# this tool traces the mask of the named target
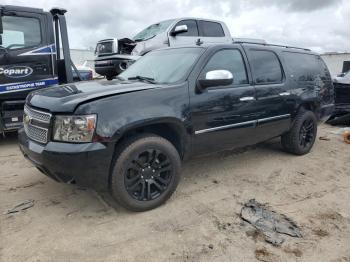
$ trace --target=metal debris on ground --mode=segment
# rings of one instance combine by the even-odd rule
[[[322,136],[318,138],[320,139],[318,140],[328,141],[332,140],[331,139],[327,137]]]
[[[266,242],[270,243],[275,246],[280,246],[286,240],[280,235],[283,234],[288,235],[292,237],[296,237],[301,238],[302,234],[300,228],[290,219],[283,214],[279,214],[274,211],[269,210],[264,204],[258,203],[255,199],[251,199],[242,207],[241,212],[241,218],[252,225],[264,235]]]
[[[34,200],[27,200],[17,205],[11,209],[6,212],[5,214],[10,214],[19,212],[30,208],[34,206]]]

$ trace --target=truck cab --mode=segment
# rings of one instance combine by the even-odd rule
[[[162,21],[149,26],[137,34],[131,39],[127,38],[119,39],[115,38],[105,39],[98,42],[95,51],[96,56],[95,63],[95,68],[96,72],[110,80],[125,70],[130,65],[143,55],[153,50],[161,48],[187,45],[206,44],[232,43],[232,38],[229,30],[224,22],[205,19],[193,18],[181,18]]]
[[[64,15],[65,9],[54,8],[49,13],[41,9],[24,7],[18,6],[0,5],[0,133],[15,130],[22,126],[22,118],[25,99],[28,93],[36,89],[43,88],[61,83],[67,83],[73,81],[66,24]],[[60,52],[56,53],[60,46],[63,48],[63,55],[61,60]]]

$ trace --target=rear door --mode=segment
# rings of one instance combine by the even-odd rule
[[[212,21],[198,20],[199,37],[202,42],[207,44],[214,43],[223,43],[228,42],[227,37],[229,37],[225,35],[225,32],[223,27],[220,23]],[[229,41],[232,42],[232,39]]]
[[[53,66],[54,47],[51,36],[52,32],[47,27],[48,21],[45,13],[35,13],[7,10],[3,10],[2,22],[3,26],[3,32],[1,36],[2,40],[0,52],[0,94],[13,92],[21,90],[29,90],[57,83],[57,79],[54,77]]]
[[[290,94],[285,75],[281,62],[276,52],[267,49],[255,47],[245,48],[247,53],[252,74],[253,84],[255,86],[258,112],[257,118],[258,122],[258,131],[261,135],[261,139],[263,140],[275,137],[280,135],[289,129],[291,121],[291,115],[290,106],[288,106],[288,99]]]

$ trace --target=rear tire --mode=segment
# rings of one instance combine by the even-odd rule
[[[301,109],[297,115],[294,124],[289,132],[283,135],[282,134],[281,142],[284,150],[290,153],[297,155],[303,155],[309,153],[313,146],[317,135],[317,120],[315,114],[312,112]]]
[[[167,140],[154,134],[144,134],[129,139],[122,143],[117,151],[117,158],[111,175],[110,184],[110,190],[112,195],[115,200],[127,209],[134,211],[146,211],[157,207],[167,201],[176,189],[180,179],[181,160],[178,152],[174,146]]]

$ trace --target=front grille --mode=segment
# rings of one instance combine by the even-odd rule
[[[336,104],[350,104],[350,84],[344,84],[336,83],[334,84],[335,90],[335,100]]]
[[[30,139],[40,143],[47,144],[48,140],[49,127],[52,115],[49,113],[36,110],[31,108],[25,105],[24,110],[24,118],[23,116],[24,129],[27,135]]]

